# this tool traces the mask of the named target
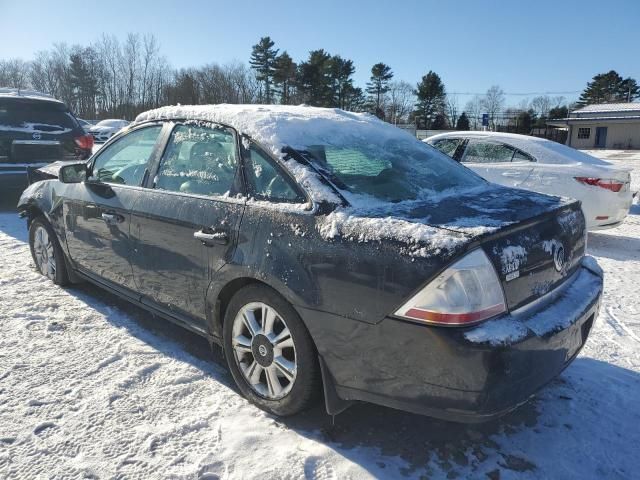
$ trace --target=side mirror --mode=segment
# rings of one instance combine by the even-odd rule
[[[83,163],[77,164],[65,165],[60,168],[58,174],[58,179],[63,183],[80,183],[86,180],[87,174],[87,165]]]

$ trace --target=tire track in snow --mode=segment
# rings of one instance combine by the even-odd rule
[[[614,313],[612,307],[608,306],[606,309],[607,317],[607,323],[612,326],[615,331],[621,336],[628,336],[637,342],[640,342],[640,338]]]

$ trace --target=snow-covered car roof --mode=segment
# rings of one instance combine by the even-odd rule
[[[300,184],[304,186],[314,200],[340,203],[340,199],[332,189],[325,184],[318,173],[294,160],[284,161],[283,147],[291,147],[295,149],[304,149],[310,145],[324,145],[343,140],[347,142],[357,138],[374,138],[379,142],[398,140],[416,140],[412,135],[385,122],[369,114],[348,112],[335,108],[325,108],[305,106],[267,105],[242,105],[221,104],[217,105],[170,106],[144,112],[137,117],[134,124],[147,121],[168,119],[181,120],[208,121],[230,126],[240,133],[247,135],[267,149],[286,166]]]
[[[33,100],[38,100],[63,104],[63,102],[59,100],[48,94],[41,92],[33,90],[24,89],[8,88],[0,88],[0,98],[17,98]]]
[[[281,157],[282,147],[303,148],[308,145],[329,143],[342,137],[360,134],[369,136],[375,135],[384,139],[407,139],[408,133],[400,129],[395,128],[370,114],[347,112],[339,109],[304,106],[264,105],[241,105],[221,104],[219,105],[175,106],[164,107],[142,113],[136,118],[135,123],[152,120],[169,119],[204,120],[231,126],[240,133],[248,135],[263,146],[270,149],[276,156]]]
[[[127,120],[119,119],[105,119],[100,121],[94,126],[105,127],[115,127],[123,125],[129,125],[130,121],[129,123]]]
[[[593,165],[608,166],[613,166],[608,162],[597,158],[575,149],[553,141],[542,138],[524,135],[499,132],[465,131],[456,131],[439,134],[426,138],[425,142],[431,143],[440,139],[449,138],[464,138],[487,139],[502,142],[517,148],[535,157],[537,161],[544,163],[558,163],[579,162]]]

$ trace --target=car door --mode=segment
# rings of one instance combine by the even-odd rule
[[[520,187],[532,173],[535,165],[532,157],[511,146],[497,141],[481,139],[469,139],[461,161],[467,166],[486,179],[492,182],[512,187]]]
[[[158,124],[151,124],[135,129],[104,148],[93,158],[89,167],[89,178],[83,183],[69,185],[69,194],[63,201],[63,212],[65,220],[65,234],[70,257],[78,270],[98,280],[130,289],[134,288],[132,270],[129,257],[131,244],[129,235],[130,221],[130,212],[141,190],[141,185],[150,165],[150,161],[157,152],[158,142],[162,126]]]
[[[212,124],[179,124],[168,124],[171,129],[166,147],[133,209],[131,223],[132,249],[132,263],[136,287],[142,296],[142,301],[196,328],[204,328],[206,316],[205,298],[210,279],[231,257],[235,246],[238,227],[244,208],[244,200],[236,196],[242,189],[238,157],[238,146],[235,133],[229,128]]]

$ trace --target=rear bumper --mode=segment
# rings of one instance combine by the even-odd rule
[[[364,324],[344,319],[310,318],[303,312],[322,357],[334,380],[336,393],[342,400],[360,400],[448,420],[463,422],[481,422],[500,416],[527,401],[532,395],[562,372],[576,356],[584,345],[598,312],[603,285],[602,275],[594,261],[588,260],[578,273],[547,301],[527,311],[515,312],[470,328],[453,328],[431,327],[388,317],[378,324]],[[319,333],[313,324],[322,321],[322,327],[337,330],[328,334]]]
[[[618,193],[604,191],[590,194],[583,199],[581,198],[583,210],[587,224],[587,229],[591,231],[608,229],[618,227],[625,219],[633,202],[633,195],[631,191],[627,191]]]

